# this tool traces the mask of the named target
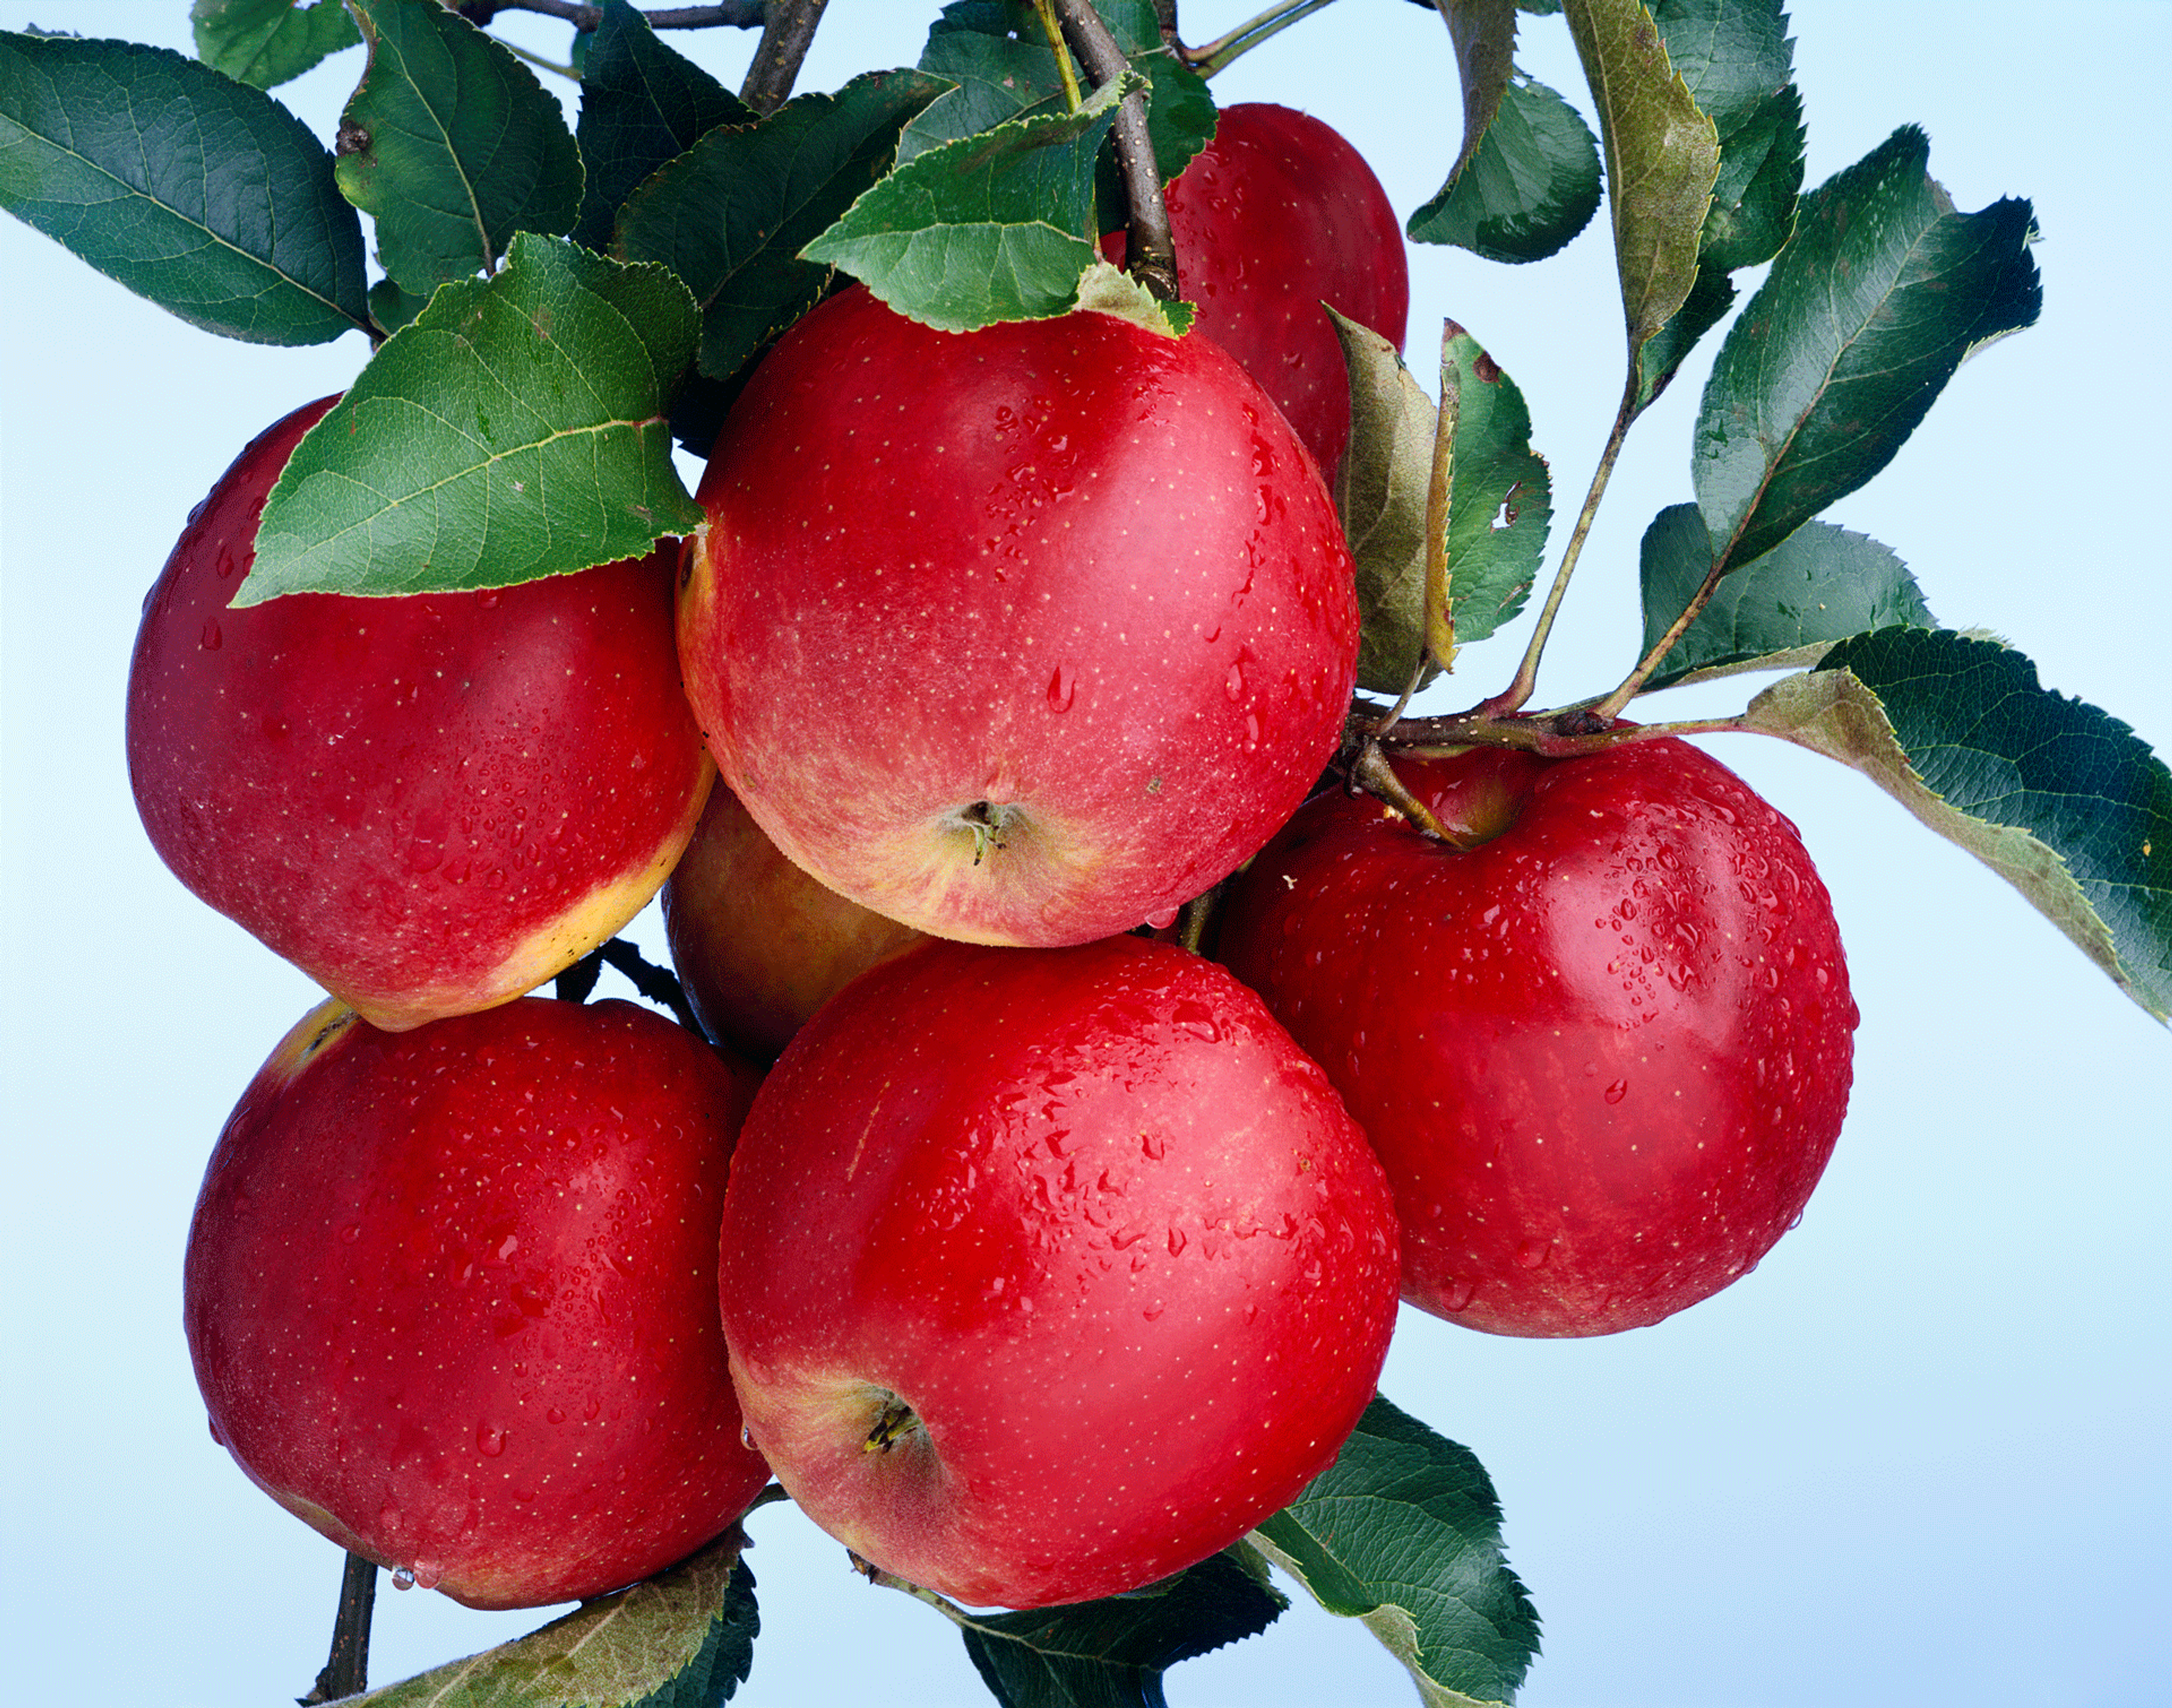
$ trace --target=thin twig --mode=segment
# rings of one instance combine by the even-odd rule
[[[651,29],[696,29],[716,27],[759,28],[764,24],[766,0],[723,0],[721,3],[660,8],[642,13]],[[601,22],[602,7],[577,0],[467,0],[458,9],[471,22],[485,25],[501,11],[515,10],[532,12],[569,22],[580,32],[594,32]]]
[[[782,106],[789,96],[822,16],[827,0],[767,0],[761,38],[740,92],[743,101],[765,116]]]
[[[1483,712],[1496,715],[1519,712],[1535,692],[1538,667],[1553,624],[1634,416],[1633,389],[1625,396],[1597,465],[1582,509],[1517,674],[1508,689],[1484,703]]]
[[[1310,13],[1322,9],[1334,0],[1283,0],[1217,40],[1196,48],[1178,48],[1178,57],[1203,75],[1210,77],[1244,54]]]
[[[1061,25],[1056,15],[1052,0],[1033,0],[1033,8],[1055,60],[1065,95],[1067,113],[1077,114],[1083,104],[1083,95],[1071,54],[1065,42]]]
[[[346,1557],[336,1624],[327,1662],[320,1673],[310,1694],[296,1700],[304,1708],[359,1695],[367,1689],[367,1668],[378,1566],[375,1562],[350,1551]]]
[[[1132,93],[1121,102],[1115,126],[1117,159],[1130,205],[1126,270],[1160,302],[1179,300],[1177,258],[1148,128],[1143,91]],[[1055,0],[1071,48],[1099,86],[1125,74],[1130,65],[1121,48],[1088,0]]]

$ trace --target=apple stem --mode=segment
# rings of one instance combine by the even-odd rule
[[[1177,943],[1194,955],[1203,955],[1205,943],[1230,882],[1227,878],[1184,905],[1180,913]]]
[[[347,1553],[336,1622],[327,1662],[319,1673],[310,1694],[296,1700],[304,1705],[332,1702],[363,1693],[367,1687],[367,1664],[378,1569],[377,1563],[352,1552]]]
[[[1197,48],[1176,48],[1179,59],[1205,76],[1210,77],[1249,51],[1308,15],[1333,3],[1333,0],[1283,0],[1216,40]]]
[[[1528,717],[1499,717],[1480,709],[1458,715],[1406,720],[1379,746],[1416,758],[1446,757],[1479,745],[1514,748],[1553,759],[1589,754],[1662,737],[1715,733],[1758,733],[1744,715],[1629,725],[1614,723],[1587,708],[1573,707]]]
[[[1411,821],[1425,835],[1458,848],[1470,846],[1467,840],[1452,834],[1395,772],[1377,739],[1368,738],[1359,749],[1350,770],[1348,785],[1351,792],[1369,792]]]
[[[1180,298],[1177,259],[1160,177],[1148,126],[1144,92],[1136,90],[1121,103],[1114,129],[1117,158],[1129,204],[1126,270],[1159,302],[1174,302]],[[1127,73],[1130,62],[1089,0],[1053,0],[1066,40],[1099,86]]]
[[[1711,600],[1723,575],[1725,558],[1717,555],[1703,581],[1685,610],[1621,684],[1594,706],[1594,714],[1609,719],[1618,717],[1629,701],[1641,692],[1645,683]]]
[[[1519,713],[1535,691],[1538,667],[1552,626],[1635,415],[1632,389],[1624,398],[1597,465],[1583,504],[1523,659],[1508,688],[1482,704],[1481,711],[1495,716]]]
[[[828,0],[769,0],[764,10],[762,34],[741,89],[741,99],[765,116],[780,108],[789,96]]]

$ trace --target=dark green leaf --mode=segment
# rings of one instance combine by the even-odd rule
[[[1169,1667],[1265,1630],[1288,1605],[1286,1599],[1233,1555],[1223,1552],[1166,1581],[1132,1594],[1034,1612],[962,1617],[960,1621],[968,1653],[988,1687],[1004,1708],[1165,1708],[1162,1675]]]
[[[293,345],[325,342],[368,322],[360,222],[337,194],[330,154],[277,100],[170,51],[126,42],[0,33],[0,205],[121,283],[195,325],[246,341]]]
[[[757,125],[718,126],[642,185],[621,216],[616,248],[626,260],[658,261],[672,268],[692,292],[704,314],[700,369],[712,379],[727,379],[822,296],[832,277],[831,267],[800,258],[802,250],[833,225],[888,169],[901,126],[948,89],[943,82],[916,71],[863,74],[836,94],[799,96]]]
[[[351,1700],[355,1708],[714,1708],[728,1699],[748,1675],[758,1619],[752,1575],[739,1556],[744,1538],[736,1528],[676,1567],[625,1591],[585,1603],[577,1610],[517,1640]]]
[[[572,234],[577,241],[600,252],[609,247],[619,210],[638,184],[719,125],[752,125],[759,115],[721,83],[662,41],[629,0],[605,0],[602,20],[590,39],[583,74],[581,110],[576,134],[587,174],[581,216]]]
[[[359,43],[359,31],[339,0],[196,0],[191,13],[198,58],[238,81],[266,89],[303,74],[331,53]]]
[[[1465,123],[1463,141],[1449,178],[1451,183],[1470,161],[1497,112],[1513,74],[1516,14],[1513,0],[1450,0],[1445,16],[1457,60]]]
[[[1526,1592],[1505,1562],[1500,1539],[1500,1505],[1483,1468],[1468,1450],[1438,1436],[1383,1399],[1375,1399],[1334,1464],[1285,1511],[1264,1523],[1251,1539],[1334,1614],[1361,1619],[1411,1670],[1422,1699],[1429,1705],[1511,1702],[1538,1650],[1538,1620]]]
[[[1617,259],[1632,374],[1642,349],[1684,303],[1696,281],[1700,238],[1721,163],[1717,131],[1673,67],[1652,15],[1638,0],[1567,0],[1565,10],[1601,121]]]
[[[1924,174],[1929,144],[1921,131],[1909,126],[1804,199],[1795,234],[1723,344],[1702,403],[1693,468],[1697,498],[1724,563],[1742,563],[1767,552],[1809,517],[1869,480],[1890,460],[1962,360],[1985,343],[2033,322],[2040,310],[2041,289],[2029,247],[2035,231],[2028,203],[2008,198],[1971,216],[1956,213],[1944,191]]]
[[[1736,299],[1736,288],[1723,269],[1701,265],[1689,296],[1677,312],[1637,353],[1637,389],[1631,401],[1638,414],[1651,404],[1669,384],[1696,342],[1729,311]]]
[[[341,119],[338,169],[339,185],[350,201],[375,218],[378,260],[402,289],[420,293],[497,266],[517,230],[560,235],[570,231],[580,207],[583,177],[578,151],[557,102],[504,46],[433,0],[352,0],[369,50],[368,67]]]
[[[1700,239],[1698,276],[1686,302],[1639,353],[1634,406],[1640,411],[1659,395],[1696,341],[1728,312],[1736,296],[1727,271],[1771,260],[1791,234],[1803,171],[1804,132],[1800,97],[1792,84],[1792,49],[1779,0],[1658,0],[1653,13],[1675,68],[1699,105],[1714,121],[1720,145],[1719,168]]]
[[[840,221],[801,252],[804,259],[833,264],[863,281],[895,310],[942,330],[966,330],[998,321],[1050,317],[1073,306],[1083,271],[1099,258],[1094,234],[1094,157],[1112,125],[1118,100],[1142,81],[1133,73],[1100,88],[1077,114],[1016,119],[981,134],[928,149],[900,167],[862,197]]]
[[[428,295],[407,293],[388,278],[379,281],[369,288],[368,299],[371,313],[379,327],[386,333],[397,330],[417,316],[428,302]]]
[[[644,553],[657,537],[697,526],[702,516],[674,471],[664,403],[698,336],[697,311],[678,280],[663,267],[621,266],[565,243],[521,233],[503,271],[488,281],[457,281],[438,289],[420,315],[383,345],[338,405],[299,443],[267,502],[241,604],[302,590],[382,594],[505,586]]]
[[[1064,93],[1057,63],[1030,6],[1021,0],[962,0],[946,8],[932,27],[918,68],[957,84],[955,90],[932,105],[907,127],[898,150],[902,162],[933,146],[981,132],[1017,117],[1062,113]],[[1137,73],[1149,83],[1148,128],[1163,180],[1174,179],[1212,135],[1216,112],[1204,79],[1164,50],[1152,0],[1105,0],[1097,8]],[[1091,81],[1074,66],[1083,88]]]
[[[2092,706],[2042,688],[2030,660],[1998,642],[1949,632],[1897,628],[1845,640],[1826,653],[1816,670],[1781,680],[1751,703],[1748,722],[1862,769],[1931,828],[1964,846],[2013,884],[2139,1005],[2160,1021],[2172,1017],[2172,773],[2124,723]]]
[[[1875,540],[1825,522],[1808,523],[1771,553],[1727,574],[1702,611],[1675,643],[1648,685],[1653,690],[1689,679],[1748,670],[1813,663],[1831,643],[1852,636],[1898,625],[1936,626],[1913,577],[1896,554]],[[1648,652],[1687,608],[1712,565],[1711,543],[1697,507],[1685,503],[1662,510],[1645,533],[1642,550],[1644,648]]]
[[[1602,180],[1598,143],[1579,115],[1555,90],[1519,75],[1504,90],[1498,110],[1472,157],[1434,198],[1411,215],[1406,228],[1414,240],[1463,246],[1487,259],[1513,263],[1539,260],[1556,252],[1583,229],[1599,204]]]

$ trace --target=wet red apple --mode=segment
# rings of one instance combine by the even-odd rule
[[[1373,798],[1328,793],[1310,801],[1229,890],[1218,952],[1326,1070],[1381,1157],[1397,1194],[1407,1299],[1476,1329],[1526,1336],[1600,1334],[1654,1323],[1747,1273],[1800,1214],[1833,1149],[1848,1099],[1855,1010],[1831,901],[1793,826],[1717,760],[1679,740],[1656,738],[1558,760],[1494,748],[1395,767],[1411,788],[1467,846],[1431,840]]]

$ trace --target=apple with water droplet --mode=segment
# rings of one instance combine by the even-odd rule
[[[1680,740],[1656,737],[1565,759],[1487,747],[1395,769],[1463,846],[1431,839],[1375,798],[1333,792],[1310,801],[1229,890],[1218,952],[1323,1066],[1379,1153],[1397,1192],[1407,1299],[1454,1322],[1510,1335],[1596,1335],[1651,1324],[1716,1292],[1749,1270],[1800,1214],[1831,1152],[1847,1102],[1857,1016],[1831,903],[1794,827],[1719,762]]]
[[[1097,309],[953,335],[911,322],[856,287],[802,320],[760,366],[718,435],[698,492],[710,521],[686,551],[678,624],[685,687],[725,779],[779,849],[821,882],[871,910],[936,935],[989,943],[1058,947],[1126,931],[1208,889],[1255,850],[1300,801],[1338,739],[1354,675],[1358,620],[1349,551],[1318,473],[1265,393],[1218,346]]]
[[[787,1490],[816,1523],[886,1571],[971,1603],[1034,1607],[1122,1593],[1179,1571],[1241,1538],[1330,1464],[1372,1395],[1393,1326],[1398,1270],[1393,1205],[1379,1165],[1319,1069],[1226,971],[1176,947],[1126,936],[1073,949],[1024,951],[931,941],[863,975],[807,1023],[764,1082],[744,1129],[727,1197],[719,1291],[734,1376],[749,1428]]]
[[[1352,428],[1348,381],[1341,346],[1322,303],[1372,329],[1400,349],[1406,335],[1410,277],[1402,228],[1384,189],[1358,150],[1334,128],[1305,113],[1271,103],[1238,103],[1219,110],[1213,137],[1165,190],[1182,297],[1198,309],[1196,327],[1227,349],[1267,390],[1331,480],[1342,456]],[[1126,239],[1117,233],[1104,239],[1104,251],[1121,261]]]
[[[713,788],[694,835],[659,897],[671,960],[691,1009],[708,1035],[757,1060],[772,1061],[804,1021],[861,971],[904,951],[924,935],[830,890],[784,857],[722,782]]]
[[[247,446],[196,512],[146,600],[129,679],[126,740],[135,800],[153,847],[185,886],[381,1027],[395,1029],[508,1000],[550,978],[615,933],[654,895],[692,831],[713,775],[678,681],[672,616],[674,550],[498,590],[379,599],[302,593],[235,610],[228,603],[251,569],[257,518],[295,443],[337,400],[327,397],[294,411]]]
[[[199,1195],[185,1262],[185,1327],[214,1434],[264,1491],[336,1543],[478,1609],[535,1606],[603,1593],[674,1564],[738,1518],[767,1479],[761,1458],[744,1446],[715,1305],[718,1243],[730,1149],[759,1076],[658,1014],[619,1001],[583,1005],[534,997],[394,1034],[378,1030],[335,1000],[305,1016],[257,1073],[218,1138]]]

